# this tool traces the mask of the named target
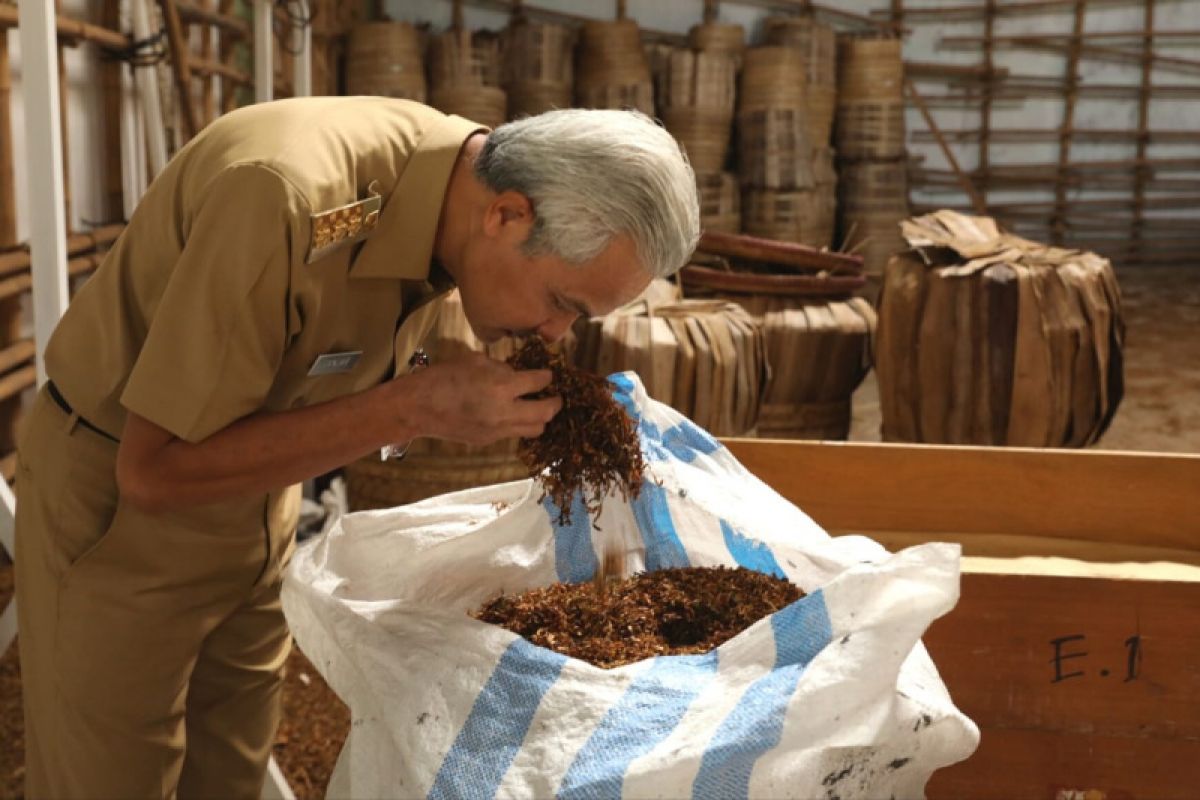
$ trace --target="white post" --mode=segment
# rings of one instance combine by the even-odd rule
[[[31,228],[30,236],[36,364],[38,385],[46,380],[43,359],[46,343],[68,304],[66,228],[64,201],[64,179],[57,57],[56,18],[54,3],[43,0],[19,0],[19,30],[22,66],[22,92],[24,107],[26,162],[28,166],[28,216]]]
[[[312,34],[311,21],[295,29],[293,40],[300,40],[292,45],[297,52],[294,60],[293,81],[293,96],[298,97],[312,96]],[[298,13],[304,20],[310,20],[310,5],[309,0],[297,0]]]
[[[134,68],[146,126],[147,145],[150,159],[151,179],[159,174],[165,168],[167,161],[167,144],[156,68],[152,66],[143,66]],[[141,40],[152,36],[148,0],[132,0],[132,25],[135,38]]]
[[[15,555],[14,542],[15,498],[6,482],[0,478],[0,549],[7,550],[10,555]],[[5,654],[17,634],[16,602],[14,597],[0,614],[0,655]]]
[[[268,0],[252,0],[254,4],[254,74],[256,102],[270,102],[273,98],[273,62],[272,14],[273,4]]]

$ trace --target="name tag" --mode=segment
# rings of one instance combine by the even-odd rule
[[[345,351],[347,352],[328,353],[318,356],[313,363],[308,372],[308,376],[317,376],[349,372],[358,363],[363,351]]]

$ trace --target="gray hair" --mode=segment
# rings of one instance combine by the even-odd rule
[[[555,255],[570,263],[581,263],[596,257],[618,233],[630,235],[645,269],[654,277],[666,277],[684,265],[697,245],[700,230],[698,197],[694,173],[674,137],[641,112],[594,109],[555,110],[503,124],[490,133],[474,165],[475,174],[492,192],[516,191],[531,199],[536,220],[523,247],[526,255]]]

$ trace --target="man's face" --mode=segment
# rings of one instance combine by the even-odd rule
[[[635,299],[650,282],[650,276],[640,265],[632,240],[626,236],[618,236],[595,258],[583,264],[570,264],[554,256],[527,257],[520,248],[529,226],[499,221],[491,233],[476,237],[465,253],[468,263],[458,280],[464,311],[477,337],[488,342],[507,336],[527,336],[535,334],[550,342],[560,339],[580,315],[603,315]]]

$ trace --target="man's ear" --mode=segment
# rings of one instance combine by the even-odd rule
[[[492,198],[485,211],[483,222],[484,232],[490,236],[515,236],[516,241],[523,241],[533,224],[534,212],[531,201],[522,193],[510,190],[499,193]]]

